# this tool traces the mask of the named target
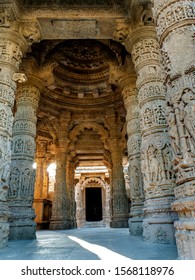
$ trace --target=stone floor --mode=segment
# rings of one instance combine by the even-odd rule
[[[8,246],[0,250],[0,260],[102,260],[110,258],[114,260],[130,259],[135,260],[177,260],[177,250],[175,245],[146,244],[143,239],[143,237],[135,236],[130,236],[128,229],[95,228],[84,228],[78,229],[56,231],[37,231],[37,240],[15,240],[9,241]]]

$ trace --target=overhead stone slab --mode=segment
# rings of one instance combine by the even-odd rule
[[[96,37],[98,33],[98,29],[97,22],[95,19],[87,20],[57,20],[39,19],[40,27],[41,25],[42,34],[44,39],[83,39],[94,38]]]

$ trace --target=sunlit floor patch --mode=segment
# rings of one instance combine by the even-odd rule
[[[76,237],[72,236],[69,236],[67,237],[76,242],[81,246],[86,249],[95,254],[102,260],[109,260],[109,259],[113,261],[127,261],[131,259],[129,258],[128,258],[112,251],[102,246],[94,244],[92,244]]]

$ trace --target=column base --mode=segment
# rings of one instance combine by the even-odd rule
[[[3,248],[8,245],[9,227],[9,223],[8,223],[4,221],[0,218],[0,248]]]
[[[70,225],[69,221],[63,221],[59,220],[57,221],[56,219],[55,221],[51,221],[50,224],[49,229],[52,230],[61,230],[70,229]]]
[[[9,234],[9,239],[12,240],[22,240],[35,239],[36,237],[36,224],[34,221],[35,216],[34,211],[32,208],[22,207],[11,207],[10,229]]]
[[[12,224],[11,222],[10,226],[9,239],[12,240],[25,240],[36,239],[36,223],[31,222],[33,223],[26,224],[28,223],[24,221],[23,220],[21,224],[17,223]]]
[[[175,233],[176,241],[178,252],[178,256],[180,260],[195,260],[195,223],[194,219],[182,219],[180,220],[175,222],[174,224],[176,232]]]
[[[117,218],[113,218],[110,223],[110,227],[113,228],[128,228],[128,218],[123,218],[125,217],[121,218],[121,217],[119,218],[115,217]]]
[[[8,203],[6,200],[8,187],[6,186],[1,186],[0,184],[0,248],[6,247],[8,243],[9,229],[9,222],[10,214],[11,214],[9,210]]]
[[[158,216],[160,217],[151,218],[147,218],[143,220],[143,235],[146,242],[150,243],[169,244],[175,244],[175,232],[174,228],[173,219],[172,219],[168,217],[162,217]]]
[[[130,235],[141,236],[142,236],[143,232],[143,217],[131,217],[133,218],[129,218],[128,222]]]

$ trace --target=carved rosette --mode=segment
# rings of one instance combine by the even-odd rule
[[[163,76],[160,64],[160,50],[156,35],[155,28],[151,26],[137,29],[132,36],[127,39],[127,48],[131,53],[137,75],[137,79],[138,99],[140,108],[141,122],[141,168],[143,176],[145,195],[144,209],[146,218],[143,223],[144,230],[143,234],[146,240],[151,242],[165,243],[174,241],[173,222],[175,217],[171,211],[171,204],[174,200],[173,190],[175,179],[171,161],[172,155],[167,128],[165,108],[166,108],[165,92],[165,88],[163,84]],[[164,239],[159,238],[158,232],[161,227],[163,233]],[[162,199],[161,208],[158,205]],[[170,225],[167,227],[167,222]]]
[[[173,162],[176,175],[176,179],[177,187],[174,189],[176,200],[172,205],[172,209],[178,212],[179,217],[179,221],[175,222],[176,234],[176,240],[180,259],[195,259],[195,255],[193,251],[188,248],[194,247],[195,241],[194,221],[195,199],[195,126],[194,127],[195,119],[194,115],[195,109],[195,77],[194,79],[195,71],[194,25],[195,23],[195,8],[194,1],[169,0],[165,1],[158,1],[154,0],[154,9],[155,19],[157,23],[157,31],[162,53],[163,63],[166,76],[167,88],[167,101],[168,105],[167,112],[167,118],[169,126],[169,132],[173,153]]]
[[[138,235],[142,235],[143,231],[142,227],[143,217],[143,210],[144,198],[143,183],[141,171],[141,158],[140,154],[141,144],[140,118],[140,111],[138,103],[137,90],[136,85],[132,83],[125,87],[122,92],[124,102],[126,110],[126,118],[128,141],[127,139],[128,157],[129,165],[128,170],[130,185],[131,209],[130,208],[129,230],[131,234]]]
[[[33,167],[35,152],[36,123],[37,119],[36,114],[38,107],[39,98],[40,94],[39,89],[31,85],[21,85],[17,91],[17,104],[16,102],[17,110],[15,116],[13,129],[12,152],[12,159],[10,177],[8,196],[10,208],[12,213],[11,215],[10,232],[10,238],[14,238],[18,239],[22,231],[22,239],[35,238],[35,233],[34,212],[31,207],[33,199],[35,178],[35,171]],[[24,208],[26,212],[24,215]]]

